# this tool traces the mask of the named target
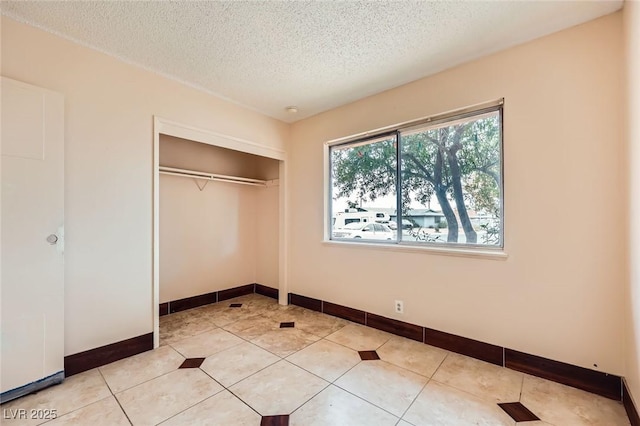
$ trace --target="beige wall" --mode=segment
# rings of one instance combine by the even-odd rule
[[[266,180],[279,179],[279,161],[269,158],[220,147],[183,139],[166,135],[160,135],[159,154],[159,164],[163,166],[210,172],[218,174],[236,176]]]
[[[160,303],[171,301],[255,282],[257,255],[255,240],[257,229],[255,213],[257,206],[257,192],[264,189],[229,183],[211,182],[201,193],[193,180],[174,176],[160,175],[160,277]]]
[[[118,341],[152,331],[152,211],[152,178],[153,116],[157,115],[178,122],[255,142],[269,147],[284,149],[289,132],[287,125],[94,51],[2,16],[2,75],[59,92],[65,96],[66,160],[66,236],[65,353],[70,354]]]
[[[566,362],[623,375],[623,302],[626,229],[624,219],[625,192],[623,114],[621,13],[615,14],[502,52],[293,124],[292,128],[289,175],[291,223],[289,283],[290,291]],[[323,244],[323,145],[325,141],[490,100],[505,97],[504,125],[506,261],[456,257],[427,253],[413,253]],[[397,315],[392,311],[395,298],[405,301],[405,315]]]
[[[628,315],[625,353],[626,357],[626,378],[637,407],[640,407],[640,3],[636,1],[626,1],[623,10],[626,47],[628,94],[627,128],[628,132],[630,168],[630,199],[631,203],[630,216],[630,278],[625,307]]]
[[[638,358],[640,285],[635,269],[631,286],[625,290],[626,242],[626,191],[623,124],[622,49],[621,12],[484,58],[289,126],[2,16],[2,75],[60,92],[66,97],[66,355],[152,331],[151,233],[152,115],[283,149],[291,135],[289,171],[289,286],[292,291],[583,366],[626,375],[636,396],[640,393]],[[322,144],[328,140],[501,97],[505,97],[506,261],[342,247],[322,244],[323,176]],[[258,216],[256,251],[268,253],[263,260],[269,265],[278,245],[267,216]],[[638,6],[625,6],[630,52],[636,52],[628,71],[638,76]],[[256,280],[275,287],[277,272],[256,260]],[[633,168],[640,169],[637,123],[630,122]],[[259,205],[277,204],[277,189],[267,189],[254,202]],[[638,116],[638,80],[629,78],[633,117]],[[632,257],[640,250],[640,223],[632,222]],[[406,313],[400,317],[392,313],[393,299],[404,299]],[[632,191],[637,194],[638,175],[632,175]],[[540,216],[551,218],[546,226],[539,226]],[[176,178],[175,184],[188,186],[194,183]],[[625,335],[625,301],[629,308]]]
[[[278,288],[278,187],[263,188],[237,184],[212,181],[201,191],[192,179],[167,175],[160,175],[160,235],[159,242],[160,254],[159,271],[160,303],[166,302],[256,282]],[[267,158],[168,136],[160,135],[160,165],[207,172],[260,179],[278,179],[278,161]],[[275,252],[271,249],[275,239]]]
[[[256,278],[256,282],[273,288],[279,288],[279,189],[276,185],[265,189],[261,189],[257,194],[258,203],[256,215],[257,221],[257,233],[255,241],[257,251]]]

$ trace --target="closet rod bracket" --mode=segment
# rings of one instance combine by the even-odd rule
[[[195,183],[200,191],[201,192],[205,189],[210,180],[204,180],[204,184],[201,186],[198,181],[198,179],[194,179],[196,178],[193,179]]]

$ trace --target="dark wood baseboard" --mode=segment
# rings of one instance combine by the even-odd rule
[[[615,400],[620,401],[622,397],[622,388],[621,377],[541,357],[516,351],[511,349],[505,348],[505,367],[580,389],[606,397]]]
[[[256,283],[255,286],[255,293],[258,294],[266,296],[277,300],[279,299],[279,290],[275,288],[270,287],[260,284]]]
[[[216,291],[177,300],[166,302],[159,304],[159,315],[162,316],[218,302],[249,294],[256,293],[271,297],[277,300],[280,290],[255,283],[245,285],[228,289]]]
[[[289,293],[288,298],[289,303],[322,313],[322,301],[312,298],[291,293]]]
[[[632,426],[640,426],[640,418],[637,407],[635,405],[628,388],[624,379],[622,381],[622,401],[628,417]]]
[[[168,307],[169,313],[175,313],[186,310],[218,302],[218,292],[212,292],[204,294],[168,302]]]
[[[327,314],[351,321],[359,324],[366,325],[366,317],[367,313],[364,311],[340,305],[325,301],[323,301],[323,312]]]
[[[153,332],[142,335],[107,345],[64,357],[64,363],[65,377],[67,377],[104,365],[153,349]]]
[[[577,388],[619,401],[623,398],[621,377],[528,354],[491,344],[429,328],[404,322],[329,302],[300,295],[289,293],[289,303],[322,312],[394,334],[494,364],[523,372]]]
[[[424,328],[419,326],[397,320],[391,319],[373,314],[367,312],[366,317],[366,325],[370,327],[374,328],[407,338],[421,342],[423,342],[424,336]]]
[[[400,336],[428,344],[498,365],[503,366],[503,348],[498,346],[435,330],[389,318],[333,303],[292,293],[289,293],[289,303],[306,308],[318,311]]]
[[[255,284],[248,284],[243,286],[235,287],[230,289],[222,290],[218,291],[218,302],[231,299],[237,297],[254,293],[255,291]]]
[[[159,316],[169,315],[169,302],[164,302],[166,303],[161,303],[159,306]]]
[[[153,349],[153,332],[143,335],[71,355],[64,357],[65,376],[68,377],[122,359]],[[158,308],[160,316],[185,310],[257,292],[277,299],[279,290],[253,283],[247,285],[200,295],[173,301],[161,303]]]
[[[428,328],[425,328],[425,338],[424,343],[454,352],[458,353],[500,366],[504,366],[503,361],[503,348],[499,346],[448,333]]]

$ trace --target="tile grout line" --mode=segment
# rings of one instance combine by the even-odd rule
[[[102,379],[107,387],[111,394],[111,395],[115,397],[115,394],[111,388],[111,387],[104,376],[104,375],[100,369],[100,367],[96,368]]]
[[[420,390],[412,400],[410,404],[407,407],[399,418],[401,419],[399,420],[404,420],[403,417],[404,417],[415,402],[422,393],[428,384],[431,380],[431,378],[428,378],[427,382],[424,384]]]
[[[128,391],[137,387],[141,385],[149,382],[156,379],[167,375],[175,371],[179,371],[179,368],[176,368],[176,369],[163,373],[150,379],[145,380],[141,382],[131,386],[125,389],[123,389],[116,393],[112,393],[114,397],[116,397],[117,400],[116,394],[119,394]],[[182,356],[179,352],[175,351],[181,356]]]
[[[435,379],[431,379],[430,382],[432,381],[448,388],[458,391],[487,403],[497,406],[499,402],[502,403],[502,401],[498,402],[499,400],[495,398],[489,398],[482,396],[477,395],[471,392],[452,385],[453,384],[446,383]]]
[[[227,391],[237,399],[252,410],[253,411],[259,416],[262,418],[264,416],[246,402],[232,391],[230,389],[226,388]]]
[[[354,352],[354,349],[340,343],[332,341],[325,338],[343,329],[346,325],[351,324],[356,324],[351,321],[345,320],[348,323],[337,330],[323,337],[315,335],[320,338],[318,341],[312,342],[304,347],[294,351],[286,356],[281,356],[277,354],[274,354],[279,360],[265,367],[235,383],[229,386],[232,386],[246,379],[276,363],[282,360],[284,360],[309,373],[327,382],[327,380],[323,378],[318,376],[312,372],[288,360],[287,358],[303,350],[316,343],[324,340],[324,341],[332,343],[337,344],[350,350]],[[331,382],[320,391],[313,396],[308,400],[295,409],[292,413],[296,411],[317,396],[321,392],[326,389],[332,384],[337,387],[351,394],[373,406],[377,407],[387,412],[388,411],[358,396],[353,394],[345,389],[342,388],[334,383],[358,365],[361,361],[360,361],[350,368],[344,373],[336,378],[333,382]],[[243,320],[251,317],[239,319],[220,328],[227,332],[231,333],[244,341],[253,345],[268,352],[273,354],[274,353],[266,349],[261,347],[253,342],[242,337],[228,330],[224,329],[225,326],[230,325]],[[429,377],[423,376],[423,377],[427,378],[427,383],[422,387],[420,391],[413,400],[409,406],[400,417],[399,420],[400,421],[417,398],[424,389],[431,379]],[[440,363],[434,372],[432,376],[435,375],[442,365],[449,354],[450,351],[444,350],[445,355]],[[386,363],[410,372],[415,374],[422,375],[413,371],[389,362],[389,361],[381,360]],[[393,336],[391,336],[386,340],[376,348],[378,349],[383,346],[390,341]],[[306,311],[311,311],[308,308],[300,307],[301,310]],[[261,316],[265,318],[272,318],[263,316],[265,315],[257,314],[253,317]],[[389,413],[395,417],[397,416],[392,413]],[[473,394],[470,394],[472,396],[477,396]],[[228,348],[227,350],[233,348]],[[469,393],[465,391],[468,395]],[[237,397],[234,393],[233,395]],[[278,321],[274,321],[274,323]],[[225,389],[229,389],[225,387]],[[424,336],[424,330],[423,333]]]
[[[337,330],[323,337],[315,335],[320,338],[319,339],[285,356],[274,354],[279,360],[271,364],[233,384],[230,385],[230,387],[246,379],[271,366],[283,360],[317,377],[320,377],[302,367],[288,360],[287,358],[305,349],[317,342],[324,341],[339,345],[353,351],[354,349],[340,343],[327,339],[331,335],[338,332],[348,325],[348,324],[361,325],[348,320],[345,320],[347,324],[341,327]],[[319,378],[329,383],[329,384],[291,412],[295,412],[312,400],[318,395],[332,385],[333,385],[342,390],[371,405],[381,409],[386,412],[388,411],[370,402],[335,384],[341,378],[359,365],[361,361],[358,362],[341,375],[331,382],[321,377]],[[496,403],[496,400],[489,401],[484,398],[454,386],[434,380],[431,378],[427,378],[427,382],[416,396],[411,402],[408,407],[399,418],[398,422],[401,422],[403,417],[415,402],[420,394],[422,393],[428,384],[432,380],[435,382],[454,389],[461,391],[466,394],[480,399],[486,402]],[[434,371],[431,377],[435,376],[442,367],[447,358],[450,354],[450,351],[441,348],[445,353],[445,355]],[[224,329],[223,327],[218,327],[238,337],[244,341],[253,345],[265,351],[273,354],[273,352],[261,347],[253,342]],[[519,399],[520,401],[522,397],[524,382],[524,376],[523,374],[520,386]],[[503,346],[502,351],[502,366],[503,368],[506,361],[505,349]],[[415,374],[419,374],[384,360],[381,360],[397,367],[411,372]],[[392,336],[379,346],[378,349],[388,343]],[[423,327],[423,341],[426,337],[426,329]],[[303,307],[299,308],[305,312],[308,311],[314,311]],[[242,318],[228,324],[233,324],[244,319]],[[321,314],[328,315],[323,313],[323,308],[321,304]],[[463,354],[459,354],[465,357],[474,358]],[[241,399],[236,395],[230,391],[236,398]],[[250,407],[254,412],[253,408],[241,400],[246,405]],[[388,413],[395,417],[397,416],[392,413]],[[210,377],[215,381],[215,379],[207,374]],[[261,316],[261,314],[257,314],[256,316]],[[223,387],[227,390],[230,388]],[[273,315],[276,319],[277,316]],[[404,336],[398,336],[402,338]]]
[[[390,411],[373,403],[346,389],[334,383],[332,383],[332,385],[341,390],[359,399],[364,402],[377,408],[399,419],[400,420],[398,421],[403,420],[395,414],[390,412]]]
[[[180,414],[201,403],[225,390],[229,391],[232,395],[238,399],[259,415],[260,414],[227,388],[216,380],[206,372],[199,368],[206,376],[211,378],[216,383],[220,385],[223,389],[203,399],[173,415],[165,419],[163,419],[161,423],[166,421]],[[185,359],[187,358],[172,345],[183,340],[198,336],[213,330],[219,329],[229,333],[239,338],[248,343],[252,344],[257,347],[254,343],[241,338],[241,337],[217,325],[216,328],[210,329],[194,335],[192,336],[188,336],[178,341],[166,345],[174,351],[180,356]],[[116,401],[118,405],[130,424],[133,424],[117,397],[109,385],[99,367],[96,368],[111,395]],[[180,369],[174,369],[142,382],[122,390],[118,393],[124,392],[156,379],[167,375]],[[75,409],[63,415],[70,414],[78,410],[108,398],[109,396]],[[231,349],[243,343],[238,344],[224,350]],[[281,359],[278,362],[285,359],[275,354],[274,355]],[[268,366],[260,370],[261,371],[276,363],[273,363]],[[208,356],[214,355],[224,351],[220,351]],[[191,309],[197,309],[198,307]],[[240,319],[234,322],[242,320]],[[265,350],[267,349],[261,348],[259,348]]]
[[[333,343],[348,349],[352,350],[356,352],[359,352],[359,350],[357,350],[344,344],[325,338],[331,335],[329,335],[322,339],[329,341],[327,342],[329,342]],[[386,340],[385,342],[374,349],[372,350],[377,350],[378,349],[382,346],[387,343]],[[364,349],[366,350],[370,350],[372,349]]]
[[[225,389],[230,390],[231,387],[249,378],[270,367],[274,365],[279,362],[284,360],[284,358],[281,358],[276,355],[271,353],[273,355],[279,358],[278,360],[266,366],[261,368],[253,373],[235,382],[227,387],[225,387]],[[257,348],[264,350],[264,349],[254,344]],[[247,342],[251,344],[253,343],[249,342]],[[209,374],[205,372],[208,376]]]
[[[342,344],[325,338],[341,330],[348,325],[351,324],[358,326],[362,326],[362,324],[352,322],[352,321],[344,319],[343,320],[349,323],[345,325],[339,329],[323,337],[315,335],[313,336],[319,337],[320,339],[309,344],[285,356],[280,355],[270,351],[267,349],[255,343],[251,340],[249,340],[231,331],[224,329],[224,327],[238,322],[248,318],[243,318],[225,325],[217,328],[223,329],[223,330],[232,334],[248,343],[250,343],[257,347],[266,351],[278,357],[282,360],[286,360],[291,363],[291,361],[288,361],[287,358],[293,355],[322,340],[326,340],[327,341],[338,345],[353,351],[357,351],[351,347]],[[397,365],[383,360],[385,362],[394,366],[402,369],[409,372],[420,375],[429,379],[429,378],[413,371]],[[391,335],[390,337],[374,349],[375,350],[379,349],[390,341],[395,336]],[[334,382],[352,369],[356,366],[363,361],[360,361],[344,373],[334,380]],[[292,363],[294,365],[326,381],[327,380],[313,373],[297,365]],[[295,305],[293,305],[305,311],[314,312],[313,310]],[[367,327],[375,331],[379,331],[384,333],[391,334],[382,330],[378,330],[370,327]],[[206,331],[193,336],[187,337],[181,340],[185,340],[191,337],[194,337],[201,334],[204,334]],[[261,314],[257,314],[254,316],[262,316],[265,318],[270,319],[269,317],[265,317]],[[182,355],[177,349],[170,345],[175,351]],[[235,383],[238,383],[245,379],[243,379]],[[231,349],[232,348],[228,348],[224,350]],[[312,333],[306,333],[313,335]],[[178,343],[177,341],[173,343]],[[215,355],[215,353],[210,355]],[[276,363],[272,363],[272,365]],[[262,371],[264,369],[258,371]],[[445,350],[448,353],[449,352]],[[276,322],[278,321],[273,321]],[[250,328],[252,327],[247,327]],[[401,337],[403,336],[398,336]],[[219,351],[222,352],[224,351]]]
[[[297,364],[285,358],[282,359],[297,367],[323,380],[329,383],[330,385],[335,383],[337,380],[350,371],[356,366],[360,363],[362,362],[362,360],[358,361],[355,365],[351,367],[346,371],[332,381],[327,380],[326,378],[322,377],[311,371],[310,371],[304,367]],[[291,356],[293,355],[298,352],[295,352],[288,356]],[[317,342],[319,342],[324,339],[322,339]]]
[[[215,326],[217,327],[209,329],[208,329],[192,335],[188,336],[185,337],[170,343],[166,343],[158,347],[165,346],[170,346],[175,350],[177,351],[172,345],[180,342],[184,340],[198,336],[217,329],[222,329],[222,327]]]
[[[380,409],[399,419],[398,421],[402,420],[402,416],[398,417],[396,414],[392,413],[386,409],[372,402],[367,400],[360,396],[342,387],[336,383],[339,379],[343,377],[359,365],[365,361],[361,360],[355,364],[331,382],[328,382],[332,385],[371,405]],[[426,385],[431,379],[427,377],[415,372],[381,359],[379,360],[382,361],[393,366],[409,372],[426,378],[427,382],[421,389],[416,396],[417,397],[422,391]],[[355,351],[354,349],[326,339],[321,339],[333,343],[335,343],[348,349]],[[297,365],[290,361],[288,361],[300,368],[310,373],[316,375],[302,367]],[[384,343],[377,348],[384,346],[390,339]],[[413,400],[407,409],[413,404]],[[327,380],[321,377],[325,381]]]
[[[257,411],[259,410],[257,410],[250,405],[243,399],[241,398],[237,395],[230,389],[228,388],[224,388],[239,401],[241,402],[262,418],[262,417],[265,417]],[[244,378],[247,378],[253,376],[253,374],[250,376]],[[236,383],[240,383],[243,379],[239,381]]]
[[[325,386],[319,391],[289,413],[289,417],[290,416],[305,405],[310,402],[317,396],[332,385],[332,383],[322,379],[323,380],[328,384]]]
[[[521,402],[522,398],[523,391],[524,389],[524,382],[525,376],[523,373],[522,378],[520,389],[520,391],[519,395],[518,402]]]
[[[362,362],[362,360],[358,361],[355,365],[350,368],[331,382],[304,368],[288,360],[287,358],[322,340],[333,343],[346,348],[350,350],[355,351],[353,348],[348,347],[336,342],[326,339],[327,336],[324,337],[316,336],[321,338],[298,350],[291,353],[284,357],[282,357],[266,349],[261,347],[253,342],[244,339],[249,343],[274,355],[280,358],[280,360],[273,363],[231,385],[232,386],[245,380],[263,370],[281,361],[285,361],[290,364],[328,383],[322,390],[321,390],[290,413],[291,414],[309,402],[319,394],[330,386],[333,385],[345,391],[363,401],[386,412],[387,412],[397,418],[397,416],[371,402],[364,399],[336,385],[335,382]],[[391,339],[391,337],[377,347],[381,347]],[[346,325],[335,331],[334,333],[339,331],[346,326]],[[309,309],[301,307],[302,310],[310,311]],[[246,402],[242,401],[251,408]],[[346,319],[350,324],[352,322]],[[234,394],[237,398],[243,400],[240,398]],[[224,388],[230,391],[228,388]],[[397,366],[399,368],[403,368],[398,366]],[[409,371],[409,370],[403,369]]]
[[[108,383],[102,372],[98,367],[97,369],[105,384],[109,390],[112,396],[118,405],[125,416],[130,425],[133,425],[133,423],[129,417],[129,416]]]
[[[226,331],[241,339],[245,342],[250,344],[275,356],[280,359],[276,361],[235,382],[227,387],[218,381],[208,373],[200,368],[206,375],[221,385],[223,389],[227,391],[261,417],[264,417],[260,413],[229,388],[247,379],[272,366],[281,361],[286,361],[291,364],[297,367],[302,369],[302,368],[292,363],[285,358],[287,357],[282,357],[256,344],[255,343],[240,336],[231,331],[225,330]],[[295,411],[303,405],[312,399],[318,394],[332,383],[320,378],[329,384],[308,400],[294,410]],[[225,351],[233,348],[239,346],[237,345],[233,346],[233,347],[225,349]],[[293,355],[294,351],[293,353],[287,356]],[[308,372],[312,375],[314,373]],[[255,316],[261,316],[260,314]],[[225,352],[221,351],[217,353]],[[241,320],[235,321],[237,322]]]
[[[56,420],[76,412],[76,411],[80,410],[102,401],[111,397],[112,396],[117,400],[113,394],[112,395],[104,397],[92,402],[72,410],[63,414],[59,415],[59,417],[48,419],[41,423],[38,423],[38,426],[50,423]],[[24,397],[37,394],[40,391],[29,394],[22,396]],[[63,383],[61,383],[57,385],[61,385]],[[89,371],[91,370],[86,370]],[[126,412],[125,415],[126,417]]]
[[[160,422],[156,424],[159,425],[166,422],[171,419],[200,404],[204,402],[209,399],[210,399],[224,391],[224,387],[223,389],[219,391],[188,407],[172,415],[167,418],[160,421]]]
[[[445,355],[442,360],[438,365],[434,371],[429,379],[432,380],[433,378],[444,363],[450,354],[450,351],[448,351],[444,350],[446,351]]]
[[[283,358],[266,350],[267,349],[262,348],[250,341],[230,331],[223,328],[224,326],[216,328],[231,334],[236,337],[240,338],[245,343],[248,343],[268,352],[281,359],[275,362],[270,364],[248,376],[232,384],[228,387],[221,383],[200,367],[197,368],[204,373],[207,377],[211,378],[214,382],[219,384],[223,389],[220,391],[179,412],[163,421],[164,422],[201,403],[226,390],[237,399],[248,407],[258,415],[262,417],[260,413],[248,404],[232,391],[231,392],[230,387],[235,385],[282,360]],[[205,359],[209,357],[234,348],[244,343],[238,343],[237,345],[234,345],[221,351],[217,352],[205,357]],[[248,318],[242,318],[225,325],[227,326]],[[171,346],[172,349],[182,356],[183,356],[178,350]],[[193,336],[187,337],[183,340],[202,334],[202,333]],[[259,313],[257,316],[262,316]]]
[[[263,350],[279,358],[279,360],[274,362],[247,376],[241,379],[229,386],[230,387],[235,385],[249,378],[271,366],[281,361],[286,361],[293,365],[306,371],[308,371],[286,359],[288,357],[292,355],[323,339],[322,338],[312,343],[297,351],[291,353],[284,357],[283,357],[260,346],[252,341],[242,337],[238,335],[233,332],[225,330],[230,333],[261,350]],[[233,346],[233,347],[225,349],[225,351],[231,349],[234,347],[239,346],[237,345]],[[316,377],[318,377],[326,381],[326,380],[316,375]],[[208,373],[204,373],[211,377]],[[226,386],[225,388],[231,392]],[[309,371],[310,374],[315,374]],[[217,353],[224,352],[224,351],[221,351]],[[221,384],[223,387],[225,386]]]

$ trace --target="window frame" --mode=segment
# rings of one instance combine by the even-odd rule
[[[474,252],[491,257],[496,254],[500,257],[505,257],[505,224],[506,220],[504,182],[504,98],[495,100],[431,116],[421,118],[354,135],[325,142],[324,147],[324,166],[325,182],[324,186],[325,220],[324,242],[332,244],[382,246],[386,248],[400,247],[406,249],[426,250],[443,253],[450,252],[454,254],[458,252],[473,256]],[[398,233],[396,239],[391,241],[383,240],[352,241],[333,237],[332,233],[334,225],[332,221],[333,203],[332,149],[339,146],[355,146],[379,139],[394,137],[396,141],[396,218],[400,231],[403,218],[401,206],[402,172],[402,133],[420,128],[427,129],[438,125],[496,112],[498,113],[500,139],[499,143],[500,173],[499,189],[500,193],[500,245],[480,244],[403,241],[402,232]]]

